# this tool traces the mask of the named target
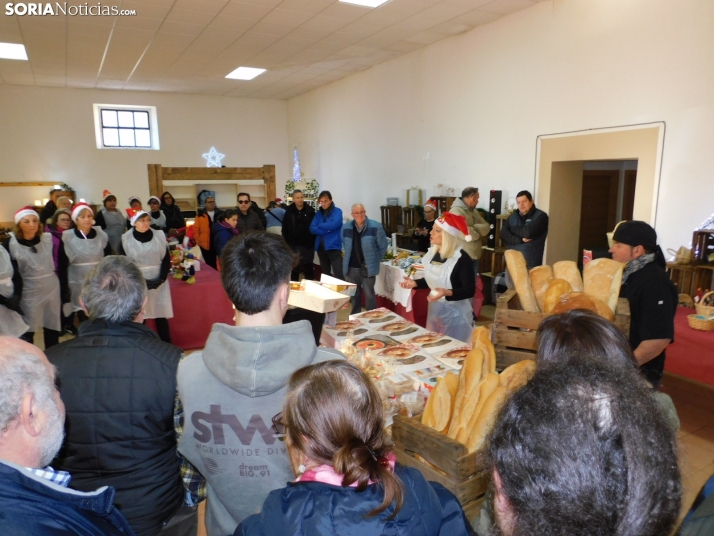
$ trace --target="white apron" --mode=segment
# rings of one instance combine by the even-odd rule
[[[429,303],[426,329],[446,335],[465,342],[470,343],[473,329],[473,304],[472,299],[453,301],[448,301],[442,296],[439,300]],[[440,264],[432,264],[435,248],[431,248],[424,256],[422,262],[424,266],[424,278],[431,289],[439,288],[452,289],[450,278],[454,268],[461,255],[461,248],[457,247],[451,257]]]
[[[112,212],[103,207],[100,211],[103,215],[106,226],[105,232],[109,238],[109,242],[114,252],[117,253],[121,242],[121,238],[126,229],[126,217],[120,212],[116,211]]]
[[[153,214],[150,211],[149,214],[151,220],[151,224],[159,227],[162,231],[167,228],[167,221],[164,212],[160,210],[158,218],[154,218]]]
[[[42,234],[40,241],[34,248],[35,252],[29,247],[19,244],[14,234],[10,232],[10,251],[12,258],[18,263],[18,270],[23,280],[22,296],[20,305],[24,314],[24,320],[29,326],[29,332],[36,332],[43,328],[61,331],[61,304],[59,280],[54,271],[53,248],[53,241],[50,232]]]
[[[165,236],[162,231],[152,230],[153,237],[150,242],[142,243],[133,238],[133,230],[128,230],[122,237],[122,246],[127,256],[134,259],[147,280],[157,279],[160,275],[161,263],[168,250]],[[168,279],[159,288],[148,290],[145,314],[145,319],[162,318],[173,318],[172,303]]]
[[[29,327],[18,313],[0,304],[0,335],[18,337],[27,331]],[[7,298],[11,297],[14,293],[14,285],[12,279],[14,271],[10,257],[4,247],[0,246],[0,296]]]
[[[74,229],[64,231],[62,236],[65,252],[69,260],[68,275],[68,282],[71,294],[71,302],[63,305],[64,316],[69,316],[72,312],[82,310],[79,300],[83,284],[87,275],[104,257],[104,250],[108,243],[108,235],[98,226],[93,228],[98,234],[92,239],[86,239],[77,237]]]

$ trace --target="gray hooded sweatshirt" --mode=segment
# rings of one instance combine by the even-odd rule
[[[178,387],[184,410],[184,431],[179,443],[179,450],[206,479],[208,498],[206,520],[208,535],[213,536],[232,534],[239,523],[248,515],[258,512],[269,492],[282,487],[294,479],[285,443],[279,440],[271,429],[273,417],[281,411],[291,374],[298,369],[311,364],[334,359],[345,359],[337,350],[316,347],[310,323],[303,321],[277,326],[257,327],[243,327],[215,324],[203,352],[193,353],[180,363],[178,371]]]

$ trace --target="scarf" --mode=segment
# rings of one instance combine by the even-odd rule
[[[650,253],[641,256],[628,262],[623,273],[622,284],[624,285],[630,275],[641,269],[646,265],[650,263],[655,261],[656,253]]]
[[[306,471],[295,479],[295,482],[318,482],[343,487],[343,475],[337,473],[331,465],[324,464],[319,466],[306,469]],[[390,472],[394,472],[396,460],[395,455],[391,452],[384,456],[380,457],[379,462],[387,467]],[[348,487],[357,487],[358,483],[356,480]],[[374,483],[371,479],[367,484],[369,485]]]

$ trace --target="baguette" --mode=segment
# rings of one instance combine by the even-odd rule
[[[496,372],[496,359],[495,348],[491,340],[490,330],[484,326],[480,326],[475,328],[472,335],[472,346],[480,348],[484,354],[484,362],[481,379],[483,379],[490,372]]]
[[[456,383],[458,386],[458,380],[456,374],[452,373],[446,375],[438,378],[436,385],[428,399],[423,413],[421,423],[442,433],[448,426],[454,401],[452,395],[452,389],[450,384]]]
[[[614,314],[616,309],[622,281],[622,276],[624,268],[624,264],[614,260],[606,258],[599,258],[590,262],[585,266],[584,273],[584,291],[606,303]]]
[[[504,252],[504,255],[509,273],[514,283],[516,291],[522,306],[523,310],[531,312],[540,312],[536,298],[532,288],[530,279],[528,273],[524,256],[520,251],[509,249]]]
[[[462,366],[459,376],[458,386],[450,425],[448,429],[447,435],[453,439],[456,437],[457,430],[459,422],[459,418],[464,401],[481,380],[484,363],[484,352],[478,347],[472,349],[467,355]]]
[[[465,406],[459,419],[460,423],[455,439],[461,443],[466,445],[468,439],[471,431],[489,396],[499,387],[500,379],[498,374],[493,373],[489,373],[485,379],[480,384],[477,396],[472,396]]]
[[[567,281],[563,279],[553,279],[550,283],[546,292],[543,312],[547,314],[551,314],[556,304],[563,295],[573,291],[571,284]]]
[[[546,292],[550,283],[554,278],[553,269],[548,265],[542,265],[532,268],[529,272],[530,279],[532,288],[538,304],[540,311],[544,311],[544,304]]]
[[[507,367],[500,375],[500,386],[506,387],[513,391],[525,385],[532,377],[536,369],[536,364],[534,360],[526,359]]]
[[[574,292],[584,292],[584,287],[582,278],[576,263],[573,261],[560,261],[553,264],[554,279],[563,279],[569,282]]]
[[[507,401],[511,394],[511,390],[503,386],[498,386],[491,394],[485,402],[477,419],[472,428],[466,444],[469,452],[475,452],[481,449],[484,445],[489,434],[494,426],[499,412],[501,408]]]

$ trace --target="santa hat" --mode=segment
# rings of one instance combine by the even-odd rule
[[[141,199],[137,196],[130,196],[128,199],[128,203],[131,207],[131,205],[134,200],[139,201],[139,203],[141,203]]]
[[[147,202],[148,203],[152,202],[151,201],[151,200],[155,200],[158,204],[161,204],[161,200],[159,197],[155,196],[150,196]]]
[[[113,194],[108,190],[104,190],[103,193],[103,197],[102,201],[105,202],[106,202],[109,197],[114,197],[116,200],[116,196]]]
[[[71,217],[75,224],[77,219],[81,211],[87,208],[93,216],[94,215],[94,211],[87,203],[83,202],[79,202],[72,208]]]
[[[27,206],[20,209],[16,212],[14,216],[14,220],[15,224],[19,224],[22,219],[27,216],[33,215],[39,218],[38,214],[34,208],[30,206]]]
[[[140,218],[145,215],[149,215],[146,211],[142,210],[138,210],[133,212],[135,213],[131,216],[130,221],[131,225],[134,227],[139,218]]]
[[[435,221],[435,225],[442,229],[445,232],[457,238],[470,242],[472,238],[469,234],[465,218],[463,216],[454,214],[449,212],[445,212]]]
[[[426,208],[428,207],[435,211],[436,213],[437,209],[437,206],[435,201],[430,199],[424,204],[423,208],[427,209]]]

